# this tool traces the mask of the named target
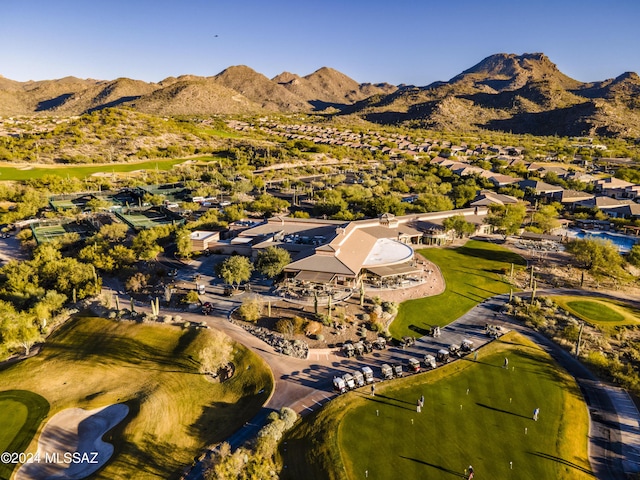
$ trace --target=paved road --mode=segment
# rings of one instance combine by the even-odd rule
[[[204,321],[212,327],[221,329],[235,340],[251,348],[267,362],[272,370],[275,382],[274,391],[257,416],[248,422],[228,440],[234,449],[253,437],[264,424],[268,413],[286,406],[303,416],[319,408],[336,395],[332,388],[332,378],[369,364],[380,382],[380,366],[385,363],[398,363],[405,365],[409,358],[414,357],[420,360],[428,353],[435,354],[439,349],[446,348],[451,344],[460,344],[464,338],[473,341],[477,348],[492,340],[484,332],[485,323],[500,325],[506,329],[515,329],[541,346],[562,366],[576,378],[588,406],[591,420],[589,439],[589,456],[594,472],[599,479],[626,480],[625,473],[640,473],[640,414],[626,392],[598,381],[580,362],[544,336],[512,321],[499,313],[508,296],[498,296],[485,301],[443,329],[438,339],[429,336],[418,338],[414,346],[403,349],[393,347],[354,358],[347,358],[335,350],[312,350],[307,359],[298,359],[278,354],[270,346],[227,319],[229,311],[242,300],[234,298],[217,301],[214,315],[206,317],[196,313],[180,312],[185,320]],[[202,478],[199,466],[188,475],[189,480]],[[557,290],[552,293],[576,293]]]

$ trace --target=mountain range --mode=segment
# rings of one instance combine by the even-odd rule
[[[597,82],[584,83],[566,76],[542,53],[516,55],[500,53],[490,56],[446,82],[436,82],[423,87],[402,85],[360,83],[333,69],[325,67],[305,76],[284,72],[271,79],[246,66],[232,66],[212,77],[187,75],[167,78],[157,83],[121,78],[109,81],[70,77],[54,80],[19,82],[0,77],[0,116],[33,115],[41,114],[61,116],[76,115],[108,107],[126,106],[145,113],[161,115],[192,115],[313,112],[360,117],[373,122],[445,130],[469,131],[484,129],[541,135],[595,135],[631,138],[640,138],[640,76],[630,71],[615,78]]]

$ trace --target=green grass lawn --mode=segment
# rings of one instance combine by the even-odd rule
[[[115,403],[126,403],[130,408],[130,415],[105,438],[115,445],[115,454],[108,466],[92,477],[102,479],[125,478],[178,478],[180,473],[205,446],[226,438],[259,411],[272,389],[273,378],[266,364],[257,356],[239,344],[234,345],[235,376],[223,383],[211,383],[199,373],[199,363],[195,360],[202,348],[210,343],[214,332],[204,329],[184,329],[176,326],[113,321],[99,318],[76,318],[67,323],[52,336],[38,355],[0,370],[0,384],[3,389],[23,389],[45,398],[50,406],[49,417],[66,408],[78,407],[91,409]],[[36,445],[33,441],[29,448],[33,451]]]
[[[552,296],[551,299],[564,310],[588,323],[608,326],[629,325],[633,325],[640,324],[640,311],[624,303],[597,297],[569,296]]]
[[[391,334],[397,338],[407,335],[425,335],[431,326],[445,326],[461,316],[480,302],[492,296],[509,292],[510,286],[504,279],[509,275],[511,262],[517,267],[526,265],[525,260],[520,256],[500,246],[488,242],[468,241],[464,246],[453,249],[434,248],[418,250],[418,253],[434,263],[439,267],[445,279],[446,289],[442,294],[403,302],[400,306],[398,314],[390,327]]]
[[[156,160],[124,163],[119,163],[96,165],[85,164],[77,165],[54,165],[48,166],[34,165],[33,168],[26,169],[5,164],[0,165],[0,181],[15,181],[39,178],[49,175],[56,175],[66,177],[73,177],[82,179],[96,173],[124,173],[142,170],[159,170],[164,171],[171,170],[177,164],[184,163],[186,159],[160,159]],[[208,156],[192,159],[198,163],[207,163],[215,158]]]
[[[49,404],[43,397],[25,390],[0,391],[0,452],[14,452],[19,453],[24,451],[31,441],[42,421],[46,417],[49,410]],[[9,478],[13,469],[13,465],[0,463],[0,478]]]
[[[539,348],[512,332],[483,348],[477,362],[461,360],[431,372],[379,384],[374,398],[364,389],[341,396],[301,423],[285,439],[280,448],[284,465],[282,479],[356,479],[367,478],[384,479],[416,478],[435,479],[462,478],[465,468],[472,464],[477,478],[498,479],[532,479],[578,480],[592,478],[588,461],[588,413],[575,381]],[[420,414],[416,412],[416,402],[421,395],[425,395],[425,406]],[[534,408],[540,408],[539,421],[533,421],[532,415]],[[510,359],[510,369],[501,368],[506,355]]]

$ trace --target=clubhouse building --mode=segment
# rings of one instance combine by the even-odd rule
[[[209,249],[229,254],[234,253],[255,257],[260,250],[274,245],[290,252],[292,262],[283,270],[288,281],[304,285],[318,285],[353,288],[359,285],[361,281],[377,286],[398,285],[405,280],[419,277],[423,272],[418,259],[414,257],[414,245],[441,245],[451,240],[453,234],[444,230],[443,221],[451,216],[462,216],[476,227],[476,234],[490,233],[491,226],[483,222],[489,210],[485,205],[473,208],[399,216],[384,214],[377,218],[349,222],[317,219],[301,219],[286,217],[273,217],[245,229],[236,230],[236,235],[230,239],[210,244]]]

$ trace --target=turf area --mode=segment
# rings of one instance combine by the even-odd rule
[[[588,461],[588,413],[575,381],[557,366],[549,356],[536,346],[513,332],[481,349],[477,362],[461,360],[430,372],[379,384],[374,398],[364,389],[343,395],[303,421],[287,437],[281,446],[282,459],[287,468],[283,469],[282,479],[357,479],[364,478],[387,479],[412,478],[445,479],[463,478],[465,468],[472,464],[477,478],[537,480],[541,479],[576,480],[592,478]],[[420,414],[416,412],[417,398],[425,395],[425,405]],[[534,408],[540,408],[539,421],[533,421],[532,415]],[[509,358],[509,369],[502,368],[505,356]]]
[[[425,335],[432,326],[445,326],[461,316],[480,302],[492,296],[509,292],[510,285],[507,281],[512,262],[517,268],[527,265],[525,260],[520,256],[500,246],[488,242],[468,241],[464,246],[453,249],[432,248],[419,250],[418,253],[434,263],[439,267],[445,280],[446,288],[442,294],[403,302],[400,306],[398,314],[390,326],[390,332],[394,337],[399,338],[405,335],[420,336]]]
[[[67,323],[51,337],[37,356],[6,367],[0,371],[0,385],[7,389],[23,389],[44,397],[51,406],[49,417],[66,408],[78,407],[91,409],[115,403],[126,403],[130,408],[130,415],[105,438],[116,446],[111,463],[91,478],[107,479],[122,478],[167,479],[178,478],[182,471],[205,446],[226,438],[256,413],[267,399],[273,385],[273,378],[266,364],[258,357],[239,344],[234,345],[235,376],[222,383],[212,383],[199,373],[198,353],[209,344],[216,333],[206,329],[181,328],[176,326],[113,321],[99,318],[76,318]]]
[[[640,324],[640,311],[622,302],[612,300],[608,300],[598,297],[568,296],[552,296],[551,299],[560,307],[575,316],[588,323],[609,326],[635,325]]]
[[[144,170],[152,171],[157,170],[167,171],[173,169],[175,165],[185,163],[186,159],[158,159],[158,160],[135,162],[106,164],[98,165],[70,165],[50,166],[34,165],[27,168],[22,167],[16,167],[6,163],[0,165],[0,181],[16,181],[42,178],[49,175],[56,175],[64,177],[73,177],[82,179],[97,173],[126,173]],[[216,159],[211,156],[192,158],[191,161],[201,164],[205,164]]]
[[[0,391],[0,452],[14,452],[19,453],[24,451],[31,441],[42,421],[46,417],[49,410],[49,405],[45,398],[31,392],[23,390]],[[0,478],[9,478],[13,469],[13,465],[0,462]]]

